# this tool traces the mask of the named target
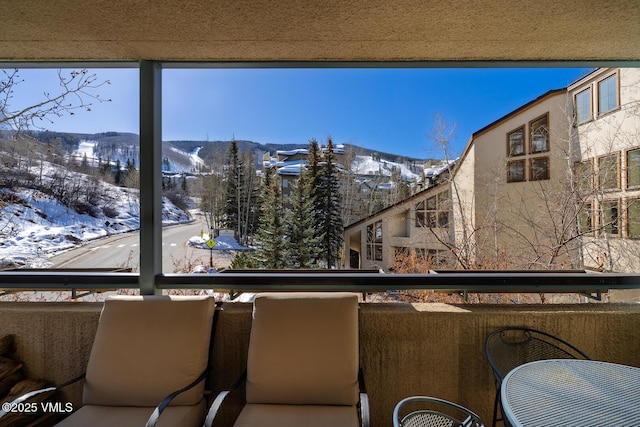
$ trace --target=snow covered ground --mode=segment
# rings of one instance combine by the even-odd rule
[[[73,248],[89,241],[103,237],[139,230],[140,218],[138,190],[119,187],[100,181],[99,198],[90,213],[81,213],[60,203],[56,198],[32,188],[0,188],[0,214],[0,268],[19,267],[44,268],[48,267],[47,258],[57,252]],[[166,198],[163,201],[163,225],[177,224],[191,221],[190,215],[177,207]],[[49,165],[43,172],[43,182],[60,172],[55,166]],[[66,172],[69,179],[81,179],[81,173]]]

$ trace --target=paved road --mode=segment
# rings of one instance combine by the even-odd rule
[[[51,268],[132,268],[134,272],[139,270],[139,233],[128,233],[128,234],[113,236],[93,241],[84,246],[53,257],[49,259],[53,264]],[[185,269],[189,270],[192,265],[209,265],[209,250],[195,249],[186,245],[189,238],[200,235],[200,229],[206,229],[203,223],[197,221],[190,224],[165,227],[163,231],[163,273],[190,272],[181,270]]]

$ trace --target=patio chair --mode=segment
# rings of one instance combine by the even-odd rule
[[[204,382],[208,369],[212,326],[214,314],[214,300],[208,297],[150,296],[113,296],[105,301],[87,366],[86,373],[75,380],[85,379],[83,390],[83,406],[56,425],[61,427],[80,426],[104,427],[111,426],[186,426],[201,426],[206,413],[206,400],[204,396]],[[38,392],[32,392],[13,401],[24,401]],[[41,391],[55,391],[61,387],[52,387]]]
[[[393,414],[393,427],[484,427],[484,423],[480,417],[472,411],[460,405],[449,401],[427,396],[412,396],[402,400],[395,406]],[[420,403],[420,409],[413,410],[405,415],[401,415],[407,411],[405,406],[417,407],[413,403]]]
[[[346,293],[266,293],[255,295],[246,373],[244,405],[234,425],[238,427],[261,426],[352,427],[369,425],[368,399],[362,383],[360,390],[358,327],[358,298],[356,294]],[[224,400],[231,390],[227,390],[220,393],[214,401],[206,419],[205,426],[211,427]]]
[[[524,327],[504,327],[491,332],[485,340],[485,355],[494,373],[496,389],[494,403],[492,427],[495,427],[498,421],[502,421],[504,425],[509,425],[504,416],[500,400],[500,387],[505,376],[513,369],[523,364],[533,361],[551,359],[590,359],[585,353],[567,342],[546,332]]]

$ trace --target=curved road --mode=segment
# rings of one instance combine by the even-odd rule
[[[53,256],[49,260],[53,265],[49,268],[132,268],[134,272],[139,270],[139,232],[107,237],[93,241],[81,247]],[[200,235],[201,228],[206,230],[206,226],[199,220],[191,224],[171,226],[163,228],[163,253],[162,260],[164,273],[183,272],[180,270],[196,265],[209,265],[209,250],[188,247],[187,242],[191,237]]]

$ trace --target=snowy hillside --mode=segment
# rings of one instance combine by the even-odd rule
[[[352,172],[359,175],[379,175],[391,177],[393,169],[399,170],[402,178],[408,181],[421,178],[419,177],[421,176],[413,172],[404,164],[396,163],[382,159],[376,160],[371,156],[356,156],[351,165]]]
[[[77,163],[81,163],[85,158],[88,164],[95,167],[101,162],[109,161],[114,166],[118,161],[122,167],[130,163],[139,168],[140,163],[138,143],[122,142],[117,143],[111,142],[107,143],[93,140],[81,140],[72,154],[75,158]],[[170,143],[165,142],[163,145],[162,166],[163,171],[172,173],[193,172],[200,170],[205,166],[204,161],[199,157],[199,153],[202,147],[196,147],[190,151],[186,151]]]
[[[28,184],[19,182],[13,185],[0,188],[0,268],[14,266],[46,267],[46,258],[55,252],[81,245],[89,240],[139,229],[139,203],[138,190],[118,187],[77,172],[72,172],[46,162],[42,162],[42,170],[38,169],[39,176]],[[175,224],[190,221],[189,215],[165,198],[163,202],[163,224]],[[63,179],[66,190],[77,189],[78,194],[73,195],[81,201],[76,203],[73,208],[63,204],[52,189]]]

